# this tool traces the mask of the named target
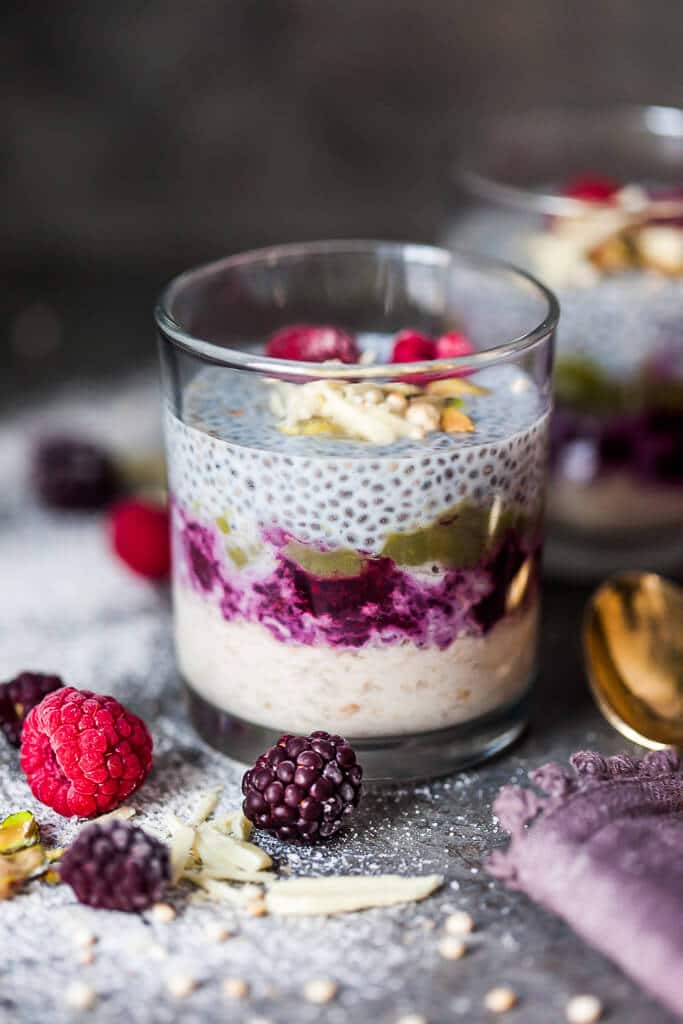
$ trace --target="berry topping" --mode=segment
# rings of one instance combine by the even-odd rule
[[[594,173],[590,173],[577,176],[569,180],[563,190],[563,194],[568,197],[585,201],[599,203],[608,201],[622,188],[618,181],[608,176]]]
[[[112,820],[102,824],[95,823],[84,828],[62,858],[60,872],[62,881],[70,885],[81,903],[97,908],[132,912],[145,910],[162,899],[170,879],[170,863],[168,849],[164,844],[141,829],[119,820]]]
[[[168,576],[171,562],[169,516],[167,510],[160,506],[143,500],[126,500],[116,505],[112,511],[110,519],[110,533],[112,545],[116,553],[125,564],[138,574],[152,580],[159,580]]]
[[[62,681],[58,676],[29,672],[23,672],[13,679],[0,685],[0,728],[11,745],[19,748],[24,720],[30,711],[41,702],[46,695],[62,687]]]
[[[298,840],[309,843],[335,835],[341,828],[345,816],[351,813],[360,800],[362,771],[351,745],[339,736],[317,731],[306,737],[282,735],[275,746],[259,757],[253,768],[245,773],[242,783],[244,813],[249,820],[283,840]]]
[[[417,362],[436,358],[436,343],[429,337],[412,329],[402,330],[396,337],[391,358],[392,363],[404,363]]]
[[[272,335],[266,346],[266,356],[297,361],[322,362],[329,360],[337,360],[349,364],[358,362],[360,354],[355,341],[351,335],[334,326],[298,324],[284,328]]]
[[[112,461],[106,452],[96,444],[67,437],[47,437],[37,445],[33,460],[33,479],[36,492],[43,503],[50,507],[68,509],[94,509],[102,507],[111,501],[118,489],[117,473]]]
[[[440,336],[436,342],[436,358],[445,359],[460,357],[470,355],[475,352],[474,344],[462,333],[455,331],[451,331]]]
[[[111,811],[143,783],[152,765],[152,740],[144,722],[111,697],[65,687],[50,694],[29,713],[24,724],[21,746],[21,765],[34,797],[64,816],[91,817]]]

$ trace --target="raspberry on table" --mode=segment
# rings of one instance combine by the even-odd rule
[[[33,454],[33,481],[38,497],[48,507],[77,510],[90,510],[103,507],[113,499],[119,488],[119,480],[113,461],[103,448],[92,442],[67,436],[49,436],[39,442]]]
[[[361,794],[362,769],[350,744],[340,736],[318,731],[307,737],[282,735],[276,745],[259,757],[253,768],[245,773],[242,784],[244,814],[256,825],[284,840],[298,840],[309,843],[333,836],[341,829],[344,819],[358,805]]]
[[[339,360],[344,363],[350,364],[358,362],[360,354],[353,336],[334,326],[321,325],[295,324],[284,328],[272,335],[266,345],[266,356],[298,361],[321,362],[328,360]]]
[[[13,679],[0,685],[0,728],[11,745],[19,748],[24,721],[29,712],[48,694],[63,687],[63,682],[58,676],[32,672],[22,672]]]
[[[61,880],[71,886],[80,902],[96,908],[133,912],[145,910],[162,899],[170,880],[170,861],[168,849],[164,844],[138,827],[116,819],[101,824],[95,823],[82,829],[61,860],[60,871]]]
[[[21,765],[34,797],[64,816],[93,817],[113,810],[145,781],[152,764],[152,739],[144,722],[112,697],[65,687],[48,695],[29,714],[25,720],[21,743]]]
[[[169,515],[167,509],[157,504],[147,501],[132,499],[119,502],[112,510],[109,522],[111,542],[114,550],[121,560],[131,569],[139,575],[152,580],[161,580],[169,575],[171,563],[170,532]]]

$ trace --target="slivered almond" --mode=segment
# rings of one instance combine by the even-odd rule
[[[225,835],[209,824],[203,824],[197,829],[194,847],[195,852],[202,862],[205,871],[210,871],[214,868],[220,868],[225,865],[245,871],[258,871],[272,866],[272,860],[266,852],[250,842]]]
[[[220,826],[217,825],[222,831],[236,839],[243,840],[249,840],[253,832],[253,825],[240,809],[228,815]]]
[[[380,875],[376,876],[345,876],[295,879],[275,882],[267,888],[265,900],[269,913],[284,915],[298,915],[335,914],[422,900],[432,894],[443,882],[442,876],[436,875],[404,877],[396,875]]]
[[[207,820],[214,812],[220,800],[223,791],[223,787],[219,786],[206,791],[201,794],[199,802],[194,814],[189,819],[188,824],[194,826],[198,826]]]
[[[182,822],[174,815],[169,815],[167,820],[171,834],[169,847],[171,866],[171,880],[174,885],[180,880],[191,858],[193,846],[195,842],[196,832],[195,828]]]

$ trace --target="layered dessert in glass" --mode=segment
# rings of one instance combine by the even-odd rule
[[[556,311],[553,297],[520,271],[426,247],[358,242],[283,247],[232,259],[192,272],[169,286],[158,312],[167,403],[166,428],[173,529],[175,637],[179,667],[187,685],[192,718],[205,739],[246,761],[273,735],[322,729],[348,737],[360,748],[371,776],[412,777],[442,772],[481,758],[511,741],[523,726],[535,661],[544,482],[550,401],[549,376]]]
[[[548,560],[551,567],[580,577],[634,567],[671,571],[683,569],[683,111],[651,107],[596,111],[542,111],[496,119],[480,127],[478,137],[466,146],[457,172],[471,199],[449,227],[449,241],[507,258],[529,268],[557,293],[562,307],[555,375],[556,399],[548,505],[550,529]]]

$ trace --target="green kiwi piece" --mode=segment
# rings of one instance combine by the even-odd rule
[[[365,560],[355,551],[351,549],[342,549],[330,551],[321,551],[291,540],[284,549],[284,555],[309,574],[324,578],[345,577],[352,577],[360,575],[365,567]]]

